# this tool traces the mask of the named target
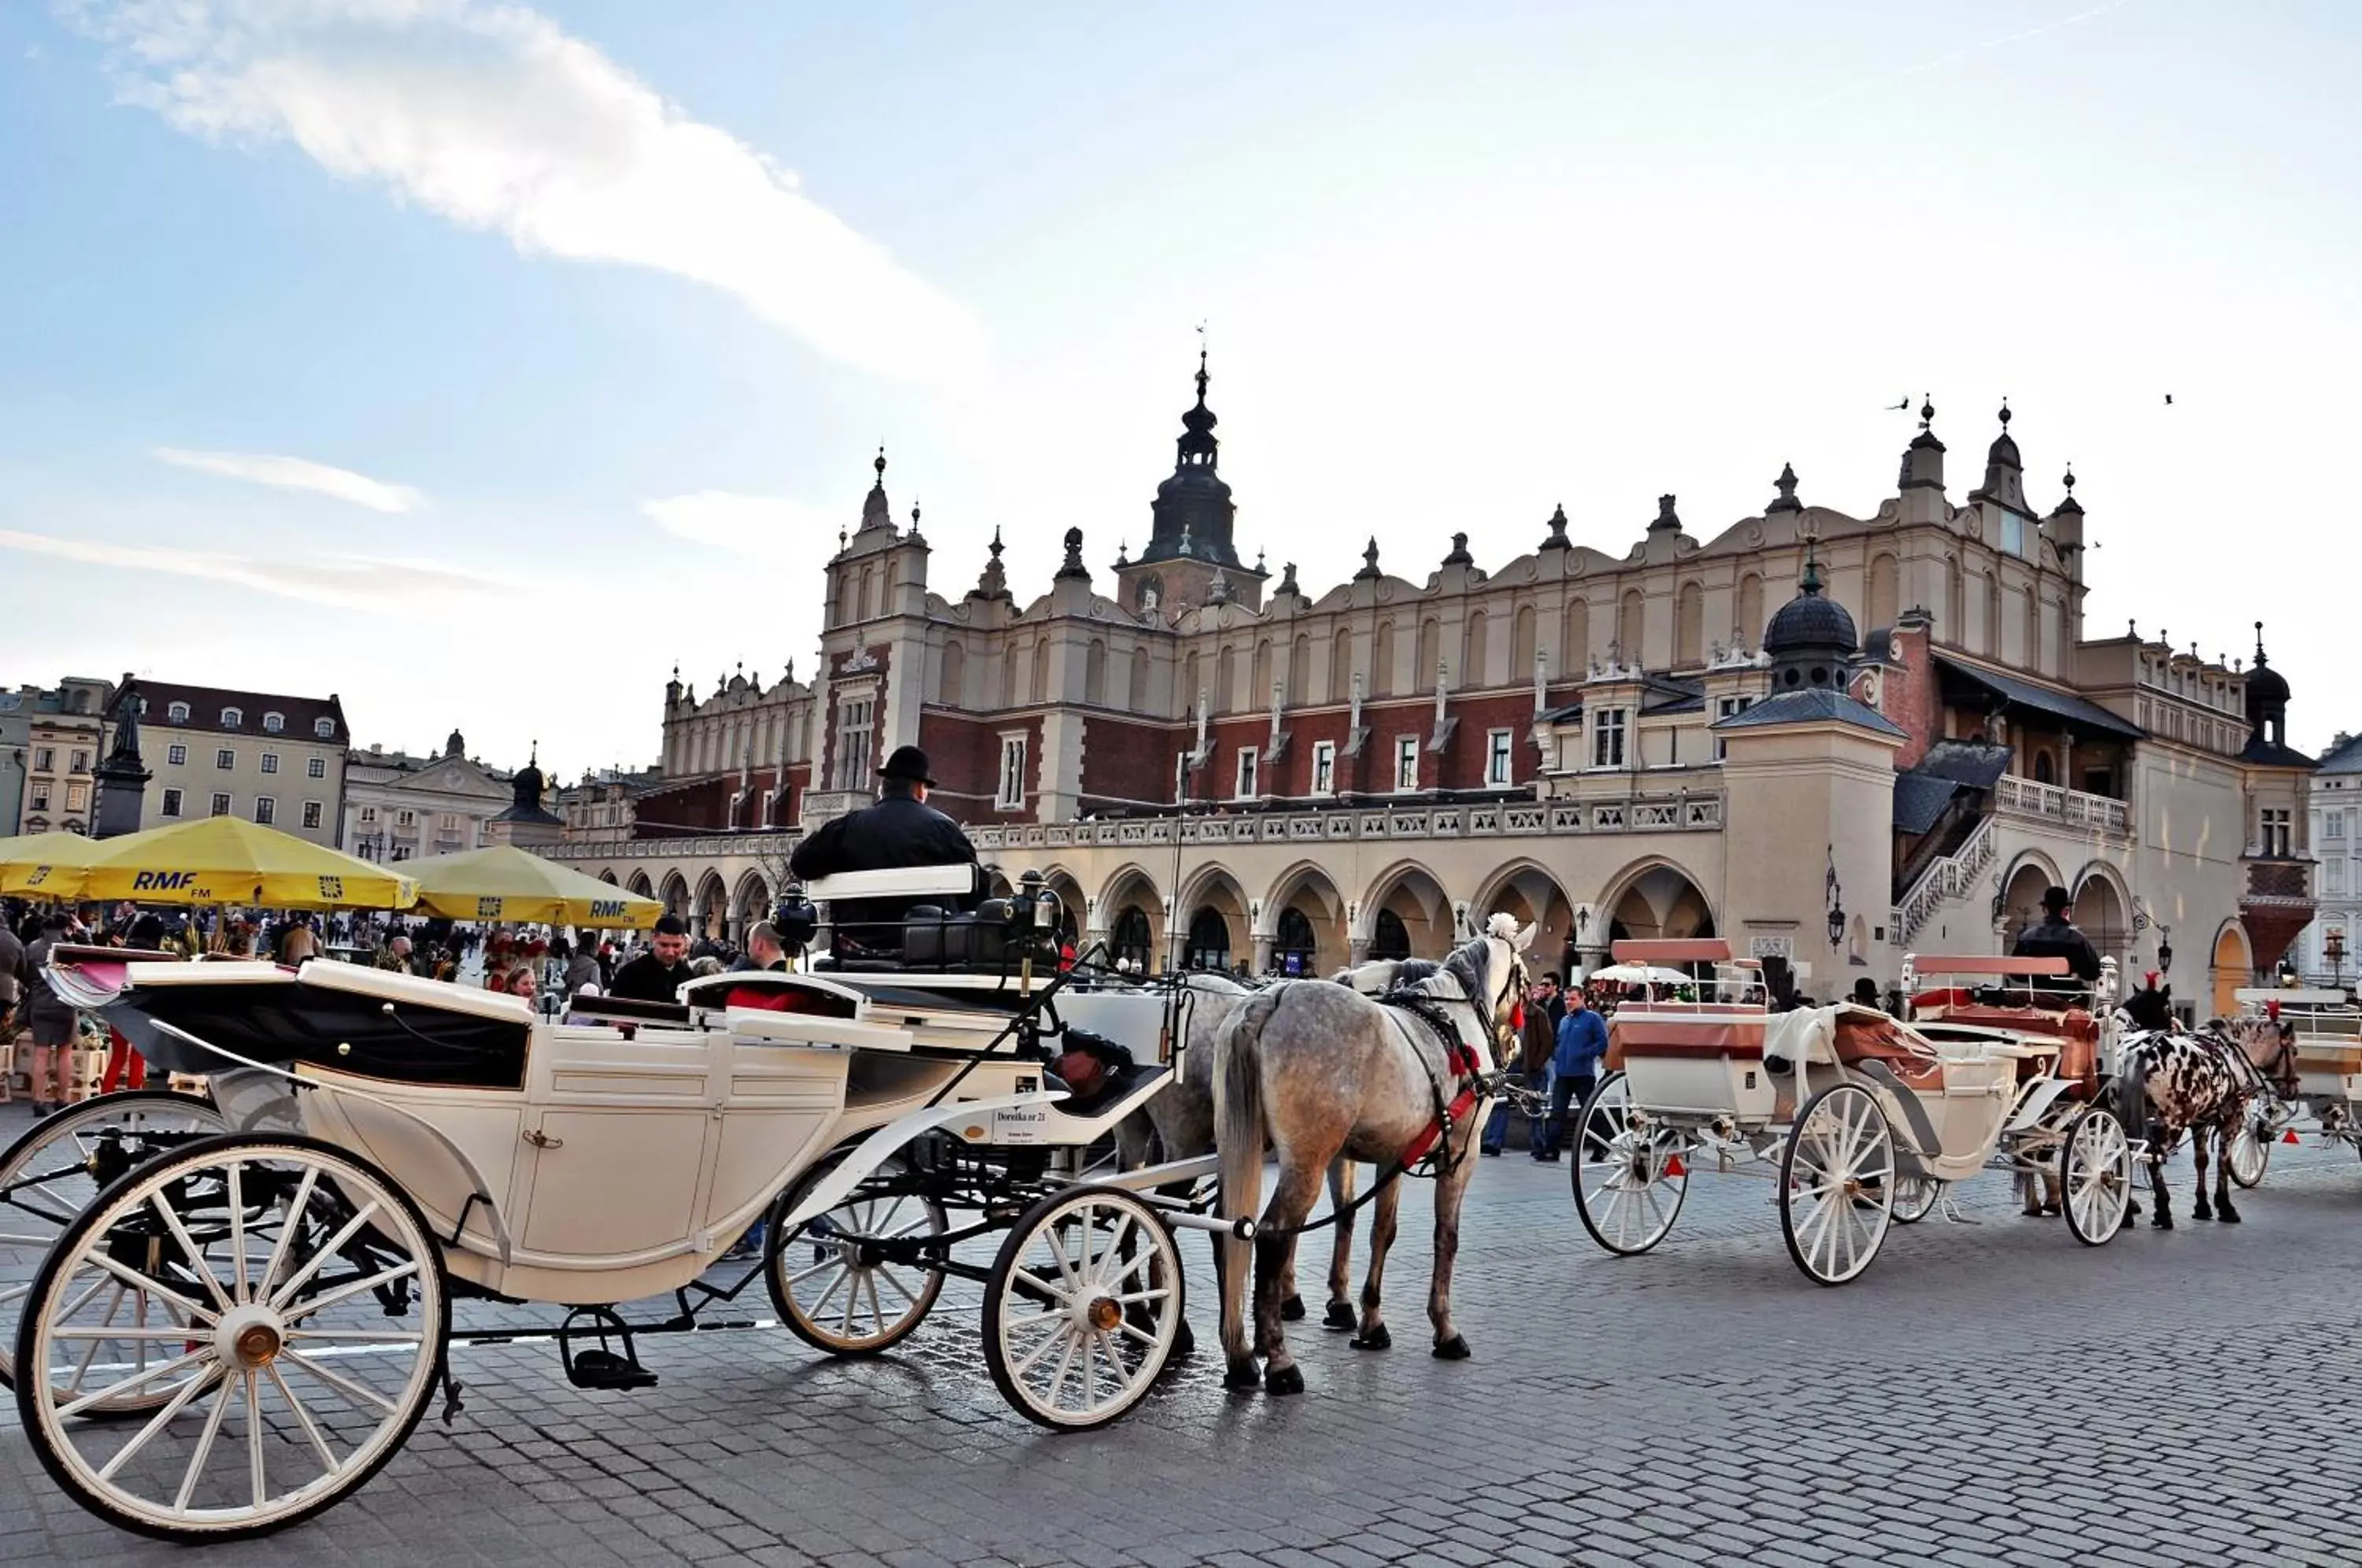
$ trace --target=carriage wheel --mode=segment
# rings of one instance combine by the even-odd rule
[[[1919,1176],[1899,1176],[1895,1178],[1892,1211],[1894,1223],[1906,1225],[1916,1223],[1932,1210],[1942,1195],[1945,1184],[1935,1178]]]
[[[918,1190],[910,1165],[892,1155],[837,1206],[783,1238],[767,1238],[765,1272],[771,1300],[782,1321],[808,1345],[844,1357],[880,1354],[916,1330],[935,1303],[946,1277],[940,1268],[887,1259],[876,1245],[882,1241],[918,1241],[942,1236],[949,1230],[945,1209],[934,1196]],[[773,1212],[784,1216],[834,1162],[811,1172]]]
[[[61,1236],[33,1283],[17,1338],[17,1402],[23,1426],[45,1470],[87,1510],[128,1530],[185,1543],[264,1535],[315,1515],[365,1483],[404,1442],[423,1413],[440,1369],[450,1321],[440,1253],[415,1205],[374,1165],[322,1142],[300,1137],[244,1135],[207,1139],[160,1157],[107,1189]],[[76,1418],[134,1395],[166,1396],[145,1421],[94,1423]],[[149,1297],[179,1314],[173,1321],[126,1327],[116,1304],[127,1296]]]
[[[2266,1110],[2252,1106],[2230,1141],[2226,1160],[2230,1178],[2243,1188],[2255,1188],[2263,1178],[2270,1157],[2272,1129]]]
[[[1572,1179],[1579,1218],[1596,1244],[1618,1255],[1640,1255],[1654,1247],[1671,1230],[1683,1204],[1690,1177],[1686,1165],[1679,1160],[1684,1140],[1673,1129],[1653,1126],[1643,1115],[1637,1123],[1625,1073],[1618,1071],[1603,1077],[1584,1105],[1579,1120]]]
[[[2093,1107],[2079,1117],[2068,1131],[2061,1153],[2062,1208],[2070,1231],[2080,1242],[2096,1246],[2110,1241],[2123,1224],[2130,1204],[2134,1176],[2134,1161],[2130,1143],[2118,1118],[2105,1108]]]
[[[73,1220],[112,1182],[167,1149],[228,1130],[225,1117],[205,1099],[159,1089],[139,1089],[95,1097],[39,1122],[0,1154],[0,1386],[13,1386],[14,1349],[20,1310],[41,1263]],[[156,1326],[173,1320],[160,1303],[127,1289],[117,1320],[133,1327]],[[152,1408],[168,1397],[136,1391],[85,1414],[119,1415]]]
[[[1044,1198],[1021,1218],[1003,1242],[990,1273],[983,1311],[983,1343],[993,1381],[1010,1405],[1042,1425],[1067,1431],[1095,1429],[1120,1418],[1144,1397],[1164,1367],[1183,1322],[1184,1287],[1179,1254],[1170,1230],[1153,1209],[1129,1191],[1105,1185],[1065,1188]]]
[[[1783,1237],[1796,1266],[1819,1284],[1835,1286],[1858,1277],[1875,1257],[1892,1221],[1895,1166],[1893,1140],[1884,1113],[1868,1089],[1842,1082],[1821,1091],[1804,1106],[1783,1154],[1779,1199]]]

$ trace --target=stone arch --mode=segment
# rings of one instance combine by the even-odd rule
[[[1532,604],[1521,604],[1513,616],[1507,679],[1512,685],[1532,679],[1537,640],[1537,617]]]
[[[1965,581],[1962,565],[1957,554],[1945,557],[1945,607],[1940,627],[1944,639],[1956,646],[1965,647],[1967,644],[1965,622]]]
[[[1302,706],[1308,698],[1312,643],[1310,635],[1300,633],[1293,639],[1285,687],[1285,700],[1290,707]]]
[[[2000,890],[2001,912],[1999,918],[2005,941],[2012,939],[2025,927],[2041,920],[2041,899],[2047,887],[2068,885],[2058,867],[2045,854],[2036,849],[2022,851],[2003,874],[1997,885]]]
[[[1001,671],[1001,707],[1007,709],[1018,706],[1020,698],[1020,662],[1029,652],[1027,645],[1012,640],[1004,649]]]
[[[1120,867],[1102,885],[1095,912],[1108,934],[1109,959],[1131,957],[1146,972],[1164,966],[1160,962],[1164,944],[1165,907],[1153,878],[1136,863]]]
[[[686,879],[678,869],[667,872],[662,882],[660,899],[665,907],[666,911],[686,919],[690,909],[689,886]]]
[[[1436,678],[1440,657],[1440,624],[1436,618],[1429,616],[1420,622],[1418,632],[1409,691],[1415,693],[1430,690],[1429,682]]]
[[[1271,699],[1273,680],[1273,648],[1269,638],[1264,638],[1256,643],[1250,668],[1250,688],[1244,694],[1240,708],[1249,712],[1263,711]]]
[[[1760,574],[1751,571],[1742,575],[1738,587],[1735,633],[1741,645],[1757,646],[1768,627],[1764,610],[1764,581]]]
[[[1537,975],[1560,971],[1564,950],[1573,936],[1574,904],[1555,875],[1531,859],[1519,859],[1497,868],[1470,904],[1470,919],[1480,926],[1494,912],[1510,913],[1522,926],[1530,922],[1538,927],[1529,954],[1529,968]]]
[[[1286,974],[1330,974],[1350,961],[1352,938],[1348,929],[1346,900],[1326,867],[1307,859],[1289,867],[1275,879],[1262,901],[1263,918],[1256,934],[1259,955],[1267,945],[1269,961]]]
[[[1054,865],[1043,871],[1043,887],[1058,898],[1060,905],[1059,925],[1063,936],[1079,946],[1085,932],[1086,893],[1078,879],[1062,866]]]
[[[2132,900],[2119,870],[2108,862],[2096,860],[2081,868],[2072,883],[2065,883],[2073,897],[2074,920],[2102,955],[2114,957],[2123,968],[2129,969],[2136,943]]]
[[[962,643],[955,638],[944,645],[939,678],[938,701],[943,705],[955,707],[963,706],[966,678],[966,652]]]
[[[1330,702],[1344,702],[1350,701],[1352,667],[1353,635],[1350,628],[1340,628],[1335,635],[1329,674],[1327,700]]]
[[[2212,1010],[2214,1016],[2226,1017],[2235,1014],[2237,1008],[2235,990],[2251,983],[2255,974],[2252,943],[2238,918],[2227,919],[2217,931],[2210,952],[2211,965],[2210,974]]]
[[[1661,856],[1648,856],[1626,868],[1611,880],[1598,904],[1607,919],[1606,940],[1709,937],[1719,933],[1712,906],[1697,878],[1681,865]]]
[[[1202,687],[1201,675],[1201,659],[1198,653],[1193,651],[1186,657],[1183,667],[1183,684],[1175,701],[1177,709],[1183,715],[1194,715],[1199,702]]]
[[[1047,700],[1048,672],[1052,650],[1051,643],[1046,635],[1035,640],[1032,646],[1029,661],[1029,696],[1032,703],[1040,704]]]
[[[617,875],[612,868],[602,868],[598,874],[599,879],[611,886],[620,886]]]
[[[1645,631],[1645,596],[1638,587],[1626,589],[1619,602],[1617,635],[1618,661],[1626,666],[1641,667]]]
[[[638,897],[652,899],[657,897],[655,888],[645,870],[635,869],[628,877],[624,884],[627,891]]]
[[[1087,645],[1086,654],[1083,700],[1087,704],[1103,705],[1107,700],[1108,647],[1103,639],[1092,638]]]
[[[1457,686],[1468,689],[1483,688],[1489,683],[1487,666],[1489,653],[1488,643],[1489,630],[1487,615],[1477,610],[1470,614],[1464,626],[1462,653]]]
[[[1579,596],[1570,600],[1564,607],[1562,617],[1560,673],[1562,678],[1579,679],[1588,673],[1590,652],[1589,607],[1586,600]]]
[[[1705,662],[1705,597],[1703,586],[1694,580],[1682,583],[1676,597],[1674,664],[1676,668],[1689,668],[1700,666]]]
[[[1151,657],[1145,646],[1133,648],[1130,662],[1130,677],[1124,705],[1131,712],[1144,713],[1148,711],[1148,695],[1151,679]]]
[[[747,932],[755,923],[769,919],[773,904],[772,891],[767,879],[760,870],[751,868],[741,875],[731,894],[731,940],[743,945]]]
[[[1209,707],[1210,713],[1222,714],[1237,711],[1239,706],[1237,685],[1237,659],[1235,647],[1226,644],[1218,651],[1215,683]]]
[[[692,931],[695,935],[710,938],[726,937],[729,908],[729,893],[718,870],[708,867],[699,879],[693,908]]]
[[[1371,678],[1371,696],[1388,696],[1396,694],[1397,679],[1395,628],[1392,620],[1382,620],[1377,625],[1374,635]]]
[[[1185,937],[1176,967],[1226,967],[1248,958],[1253,950],[1249,901],[1235,877],[1224,867],[1215,865],[1202,867],[1192,876],[1176,900],[1179,927]]]
[[[1403,955],[1440,959],[1451,949],[1458,936],[1451,902],[1431,872],[1420,862],[1403,861],[1383,872],[1371,884],[1362,901],[1362,930],[1356,934],[1366,953],[1376,953],[1382,916],[1398,922],[1408,952]]]
[[[1869,568],[1866,602],[1868,629],[1892,627],[1899,616],[1900,583],[1898,558],[1892,552],[1882,551],[1873,556]]]

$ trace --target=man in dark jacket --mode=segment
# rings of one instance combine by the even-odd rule
[[[876,805],[831,820],[803,840],[791,856],[789,869],[796,878],[807,881],[847,872],[948,866],[977,867],[977,852],[955,822],[924,802],[933,784],[926,754],[917,746],[897,747],[881,771],[882,796]],[[838,937],[849,935],[856,945],[875,949],[900,950],[902,921],[907,911],[920,904],[973,909],[978,900],[973,891],[967,895],[941,895],[839,900],[831,914]]]
[[[2072,925],[2071,897],[2065,888],[2052,886],[2046,890],[2043,900],[2045,920],[2022,931],[2014,948],[2014,955],[2067,958],[2073,975],[2087,984],[2097,982],[2101,975],[2100,957],[2086,936]]]
[[[620,967],[606,995],[622,999],[668,1003],[678,1001],[678,988],[692,977],[688,959],[689,940],[686,924],[680,917],[668,912],[658,918],[652,931],[650,949]]]
[[[1539,1092],[1547,1087],[1554,1039],[1553,1007],[1557,989],[1555,977],[1544,976],[1529,988],[1525,1000],[1519,1055],[1503,1065],[1512,1082]],[[1490,1115],[1479,1144],[1484,1154],[1498,1156],[1505,1143],[1511,1101],[1505,1095]],[[1529,1124],[1529,1147],[1538,1152],[1543,1148],[1541,1125],[1536,1121]]]

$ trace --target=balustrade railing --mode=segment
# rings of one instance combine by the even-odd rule
[[[2125,801],[2006,775],[1994,782],[1994,808],[2010,813],[2038,818],[2074,827],[2090,827],[2115,833],[2130,832],[2128,805]]]
[[[1897,946],[1908,943],[1944,902],[1968,895],[1976,888],[1978,876],[1992,860],[1994,851],[1993,819],[1989,816],[1981,820],[1976,829],[1958,851],[1933,863],[1891,912],[1889,927]]]

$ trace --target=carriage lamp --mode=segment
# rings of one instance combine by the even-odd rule
[[[2323,955],[2332,966],[2334,986],[2342,988],[2342,961],[2345,954],[2345,936],[2343,927],[2332,926],[2323,936]]]

